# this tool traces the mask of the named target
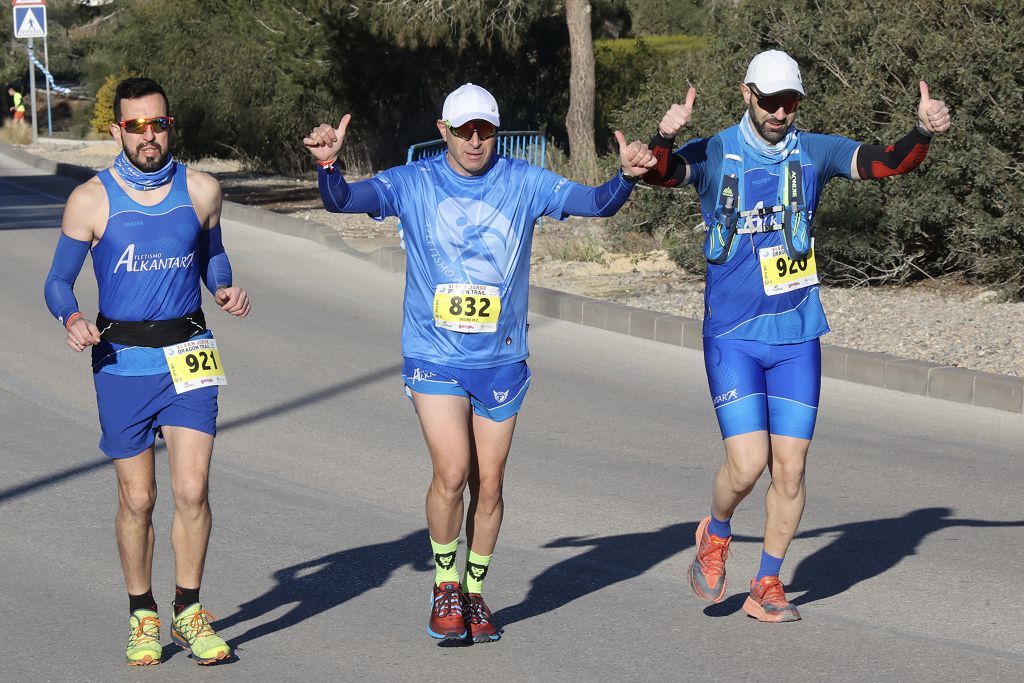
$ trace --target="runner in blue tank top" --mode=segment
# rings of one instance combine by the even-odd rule
[[[718,603],[726,595],[725,562],[731,537],[731,516],[768,466],[772,480],[767,493],[764,547],[760,567],[743,608],[749,615],[766,622],[794,621],[800,618],[778,578],[782,561],[802,516],[805,499],[804,466],[817,415],[821,368],[819,338],[829,330],[819,297],[818,275],[812,245],[813,219],[823,188],[831,178],[878,179],[913,171],[924,159],[933,135],[947,131],[951,121],[945,104],[930,98],[926,83],[921,81],[917,125],[893,146],[865,145],[843,137],[806,133],[795,128],[796,112],[804,95],[798,64],[786,53],[773,50],[754,56],[740,90],[748,109],[739,123],[708,138],[694,139],[673,153],[673,139],[690,121],[696,91],[691,87],[683,104],[673,104],[663,118],[651,147],[659,163],[644,181],[670,187],[692,184],[697,191],[707,232],[705,239],[707,265],[703,335],[705,363],[711,394],[727,455],[713,482],[711,514],[700,522],[696,533],[697,553],[689,572],[689,584],[699,598]]]
[[[433,478],[427,493],[426,512],[436,568],[428,631],[434,638],[494,641],[501,636],[481,593],[503,514],[502,481],[517,415],[530,381],[526,340],[530,257],[534,223],[540,217],[611,216],[623,205],[638,178],[655,164],[645,144],[629,143],[617,132],[622,170],[597,189],[579,185],[544,169],[495,154],[499,114],[496,101],[485,89],[467,83],[447,96],[437,127],[448,148],[445,154],[384,171],[372,179],[348,185],[335,165],[350,118],[347,114],[336,128],[324,123],[303,140],[320,165],[319,182],[324,205],[330,211],[367,213],[373,217],[400,216],[408,255],[402,339],[404,362],[403,381],[418,414],[433,464]],[[468,552],[465,575],[461,580],[455,559],[463,517],[463,495],[467,482],[470,490],[469,517],[466,522]]]
[[[68,345],[78,353],[90,346],[102,435],[99,448],[114,461],[119,487],[119,506],[115,530],[129,596],[130,630],[125,662],[130,665],[159,664],[162,655],[157,608],[151,586],[153,547],[152,511],[155,499],[154,444],[157,432],[166,440],[175,505],[172,541],[177,579],[171,635],[202,665],[229,657],[231,648],[209,627],[209,615],[199,604],[199,590],[211,527],[211,515],[207,497],[209,469],[216,426],[218,385],[226,383],[221,359],[201,309],[200,280],[204,282],[223,311],[243,318],[251,308],[246,291],[234,284],[219,225],[222,197],[217,180],[174,161],[169,152],[173,123],[164,89],[148,78],[130,78],[117,85],[111,134],[124,150],[109,168],[74,190],[67,201],[60,237],[44,290],[49,310],[66,328]],[[82,315],[72,289],[90,250],[99,291],[99,312],[95,323]]]

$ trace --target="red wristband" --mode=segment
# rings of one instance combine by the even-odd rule
[[[322,168],[327,169],[335,166],[337,162],[337,156],[336,158],[326,161],[316,160],[316,163]]]
[[[83,317],[80,312],[76,312],[71,314],[65,322],[65,326],[66,330],[69,330],[71,323],[78,318]]]

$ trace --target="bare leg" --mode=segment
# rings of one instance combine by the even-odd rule
[[[119,503],[115,526],[118,547],[128,594],[140,595],[151,589],[152,564],[155,536],[152,524],[152,515],[157,494],[154,470],[154,450],[150,448],[133,457],[113,460],[117,475]]]
[[[712,513],[719,521],[731,518],[737,506],[750,493],[769,461],[770,442],[766,431],[757,431],[730,437],[724,440],[726,454],[725,461],[716,474],[713,482],[712,503]]]
[[[493,553],[503,516],[503,478],[516,421],[516,415],[499,423],[474,414],[472,420],[472,428],[474,448],[469,480],[470,494],[470,503],[467,521],[467,540],[470,549],[478,555],[488,556]]]
[[[764,549],[767,553],[775,557],[783,558],[798,528],[805,505],[806,489],[804,476],[807,453],[810,445],[809,440],[777,435],[771,435],[771,471],[772,481],[767,492],[765,502],[766,515]]]
[[[174,501],[174,511],[171,536],[175,559],[175,573],[177,585],[188,588],[198,588],[201,584],[212,523],[212,515],[208,498],[209,471],[214,439],[211,435],[185,427],[163,426],[161,430],[167,444]]]
[[[412,395],[433,466],[433,474],[426,498],[426,513],[429,532],[432,539],[439,543],[448,543],[458,538],[461,529],[464,511],[463,497],[470,470],[470,400],[465,397],[423,394],[413,391]]]

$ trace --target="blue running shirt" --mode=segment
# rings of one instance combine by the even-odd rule
[[[703,337],[755,340],[770,344],[798,343],[820,337],[829,331],[816,284],[772,295],[766,294],[759,253],[764,249],[784,245],[782,230],[737,235],[737,250],[730,260],[722,264],[707,264]],[[845,137],[797,132],[796,157],[800,159],[804,177],[806,218],[811,224],[823,189],[828,180],[837,176],[849,178],[852,159],[860,143]],[[737,125],[708,138],[692,140],[676,151],[691,167],[691,180],[700,198],[701,210],[706,222],[712,220],[717,208],[726,146],[731,150],[742,149],[744,144]],[[758,163],[750,154],[743,154],[739,210],[748,210],[759,206],[779,205],[779,175],[785,171],[785,163],[769,166]],[[782,222],[778,213],[760,219],[770,223]]]
[[[381,172],[370,180],[380,196],[382,212],[379,217],[398,216],[402,222],[407,253],[407,267],[402,339],[403,356],[459,368],[484,368],[516,362],[529,357],[526,335],[530,260],[534,223],[541,215],[564,220],[566,198],[576,184],[554,173],[521,161],[499,156],[484,175],[465,177],[453,171],[444,154]],[[453,313],[481,313],[479,291],[466,285],[484,286],[491,301],[487,315],[500,308],[493,330],[473,332],[458,331],[458,323],[448,322],[449,328],[436,324]]]
[[[184,317],[200,308],[200,273],[196,258],[201,225],[187,190],[185,165],[177,163],[168,196],[154,206],[142,206],[128,196],[107,169],[98,174],[107,193],[110,209],[104,233],[91,251],[99,296],[99,310],[109,319],[123,321],[166,320]],[[166,373],[168,369],[163,349],[129,347],[104,341],[92,348],[94,372],[131,376],[140,376]]]

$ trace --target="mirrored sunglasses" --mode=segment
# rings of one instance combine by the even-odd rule
[[[153,126],[155,132],[163,132],[173,125],[175,120],[172,116],[159,116],[153,117],[130,119],[123,120],[118,122],[121,128],[129,133],[136,134],[144,133],[149,126]]]
[[[481,120],[471,120],[457,127],[451,125],[449,122],[445,121],[445,125],[456,137],[468,141],[472,139],[474,133],[476,133],[481,141],[487,140],[495,136],[498,131],[497,126],[487,121]]]

